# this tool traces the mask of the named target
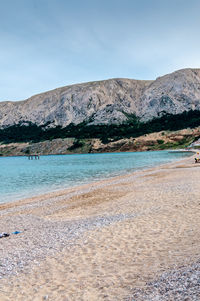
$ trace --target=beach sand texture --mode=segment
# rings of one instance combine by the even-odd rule
[[[143,300],[200,300],[200,186],[200,165],[193,163],[193,157],[174,163],[166,164],[162,166],[107,180],[37,197],[31,199],[0,206],[0,230],[10,232],[16,230],[25,230],[20,234],[11,236],[0,240],[1,261],[0,266],[0,300],[20,300],[26,301],[53,300],[60,301]]]

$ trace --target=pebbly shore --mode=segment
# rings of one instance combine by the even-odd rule
[[[168,164],[140,172],[70,189],[0,206],[0,230],[11,233],[17,230],[22,232],[0,239],[0,250],[1,254],[0,269],[0,300],[15,300],[19,301],[40,300],[72,301],[76,300],[91,301],[101,300],[114,301],[180,300],[195,301],[200,300],[200,277],[199,248],[200,226],[199,201],[200,189],[196,180],[200,174],[200,169],[189,158],[178,162]]]
[[[163,273],[157,280],[150,282],[146,284],[145,288],[141,289],[137,289],[133,292],[131,297],[127,298],[123,301],[156,301],[160,300],[165,301],[200,301],[200,261],[197,262],[188,266],[182,267],[172,271]]]

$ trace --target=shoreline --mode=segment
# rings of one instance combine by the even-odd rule
[[[84,185],[61,191],[19,201],[0,205],[0,228],[5,231],[23,230],[20,234],[1,239],[1,247],[2,257],[0,273],[0,294],[1,300],[33,300],[33,295],[38,301],[48,295],[48,300],[95,300],[131,300],[136,289],[141,288],[145,291],[146,283],[156,280],[164,272],[175,269],[178,271],[180,266],[189,266],[199,260],[199,237],[200,232],[199,211],[199,200],[200,188],[196,180],[200,174],[199,165],[194,163],[193,156],[173,162],[167,163],[148,169]],[[137,291],[137,300],[148,300],[140,299],[142,293]]]

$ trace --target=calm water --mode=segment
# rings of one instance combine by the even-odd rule
[[[179,153],[164,151],[157,151],[155,152],[119,153],[93,154],[70,155],[41,156],[39,160],[28,160],[27,157],[0,157],[0,203],[7,202],[20,199],[47,192],[66,188],[114,176],[132,172],[142,168],[142,169],[168,162],[191,155],[190,153]]]

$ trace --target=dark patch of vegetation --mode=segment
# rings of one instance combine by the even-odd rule
[[[163,144],[165,142],[163,140],[159,139],[157,141],[158,144]]]
[[[78,139],[74,141],[73,145],[68,148],[69,151],[72,151],[78,148],[80,148],[84,146],[84,143],[82,142]]]
[[[53,128],[48,128],[49,123],[42,126],[38,126],[30,122],[18,124],[0,130],[0,141],[5,143],[16,142],[36,142],[58,138],[75,137],[77,140],[89,138],[99,138],[105,143],[109,142],[109,139],[117,140],[123,138],[137,137],[149,133],[169,130],[170,131],[180,130],[186,128],[192,128],[200,126],[200,111],[194,110],[175,115],[167,114],[161,117],[146,122],[142,122],[133,114],[127,114],[128,122],[118,125],[88,125],[85,121],[77,125],[71,124],[64,128],[57,126]],[[158,144],[163,145],[161,141]]]
[[[133,113],[130,114],[123,111],[122,113],[126,116],[127,120],[127,122],[125,123],[129,124],[133,124],[136,126],[134,127],[139,127],[140,123],[141,123],[139,117],[138,117]]]
[[[27,149],[23,152],[26,154],[30,154],[30,149]]]

